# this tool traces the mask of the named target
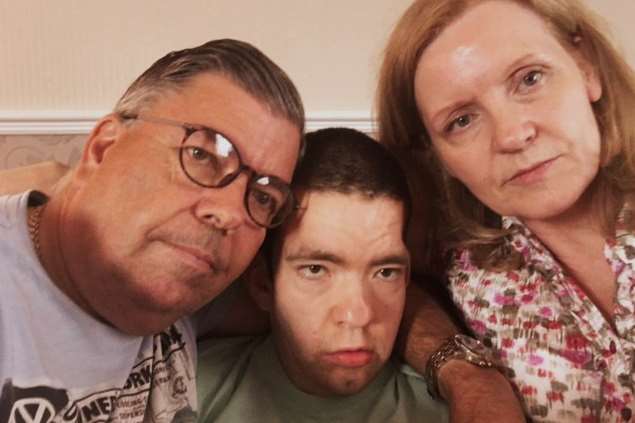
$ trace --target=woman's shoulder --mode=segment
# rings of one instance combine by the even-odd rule
[[[472,251],[468,248],[458,249],[452,252],[447,278],[452,298],[457,306],[462,310],[466,317],[481,318],[490,317],[493,312],[500,312],[510,318],[516,315],[521,309],[527,312],[537,306],[536,299],[548,295],[549,288],[543,281],[551,279],[552,272],[557,272],[558,268],[549,251],[545,250],[531,239],[529,233],[518,230],[506,242],[506,247],[520,253],[523,257],[523,262],[517,266],[505,266],[498,268],[486,268],[477,264]]]
[[[550,251],[540,241],[520,220],[512,217],[503,217],[503,227],[511,234],[505,238],[504,242],[499,248],[504,252],[517,254],[522,258],[513,262],[506,262],[499,266],[486,266],[478,264],[481,260],[477,261],[475,251],[467,247],[458,248],[451,252],[448,270],[448,278],[452,284],[476,284],[488,286],[493,285],[503,286],[507,284],[515,285],[520,281],[527,278],[531,274],[537,271],[544,274],[558,268],[557,262]]]

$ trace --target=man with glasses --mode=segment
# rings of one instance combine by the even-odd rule
[[[288,183],[273,175],[260,175],[242,162],[238,150],[227,137],[215,129],[201,125],[184,123],[166,119],[134,114],[120,114],[120,118],[125,121],[139,120],[144,122],[183,128],[184,134],[179,151],[179,160],[183,171],[192,182],[205,188],[221,188],[230,184],[243,172],[247,173],[248,181],[244,199],[244,206],[254,223],[265,228],[275,227],[280,224],[289,213],[293,205],[293,200]]]
[[[284,72],[254,47],[234,40],[218,40],[190,49],[173,52],[158,60],[129,87],[111,114],[101,119],[90,134],[78,165],[50,198],[35,191],[0,199],[0,422],[96,421],[190,421],[196,414],[195,367],[195,329],[193,319],[185,318],[219,294],[246,269],[264,239],[266,229],[280,223],[293,207],[289,184],[299,154],[304,122],[301,98]]]

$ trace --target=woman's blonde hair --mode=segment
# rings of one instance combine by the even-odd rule
[[[509,233],[501,228],[501,217],[485,206],[459,181],[449,175],[434,155],[429,137],[416,104],[414,82],[417,65],[422,52],[432,43],[443,29],[474,5],[486,0],[416,0],[405,13],[395,27],[387,45],[381,70],[377,95],[377,109],[380,141],[392,147],[420,172],[419,180],[410,180],[413,185],[426,186],[418,189],[436,194],[436,198],[426,197],[427,230],[432,231],[432,235],[427,234],[426,248],[439,248],[439,240],[446,249],[469,248],[476,264],[488,268],[514,268],[522,263],[519,255],[504,246]],[[502,0],[512,1],[532,11],[544,20],[560,43],[570,51],[576,49],[592,65],[602,84],[602,98],[592,105],[602,138],[601,168],[593,184],[593,203],[607,235],[613,233],[618,215],[626,204],[631,205],[635,186],[635,120],[632,116],[635,111],[635,78],[632,70],[602,30],[598,19],[579,0]],[[430,224],[440,225],[442,229],[432,228]]]

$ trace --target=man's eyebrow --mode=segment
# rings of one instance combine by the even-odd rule
[[[372,260],[370,264],[372,267],[386,265],[395,265],[408,266],[410,262],[409,255],[406,253],[402,254],[395,254],[389,255]]]
[[[294,251],[284,257],[285,261],[311,260],[324,261],[331,262],[335,264],[342,264],[345,262],[342,258],[331,252],[319,249],[311,249],[303,247],[296,251]]]
[[[287,261],[312,260],[330,262],[336,264],[344,264],[345,260],[341,257],[328,251],[317,249],[315,250],[306,248],[302,248],[297,251],[288,254],[283,258]],[[402,254],[392,254],[376,258],[370,262],[369,266],[373,267],[385,265],[393,265],[408,266],[410,262],[409,256],[406,252]]]

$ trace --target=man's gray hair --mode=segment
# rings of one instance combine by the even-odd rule
[[[171,52],[157,61],[133,82],[116,104],[114,112],[123,115],[131,115],[139,113],[141,109],[150,105],[165,92],[177,91],[185,85],[194,77],[203,73],[217,73],[230,79],[252,96],[268,107],[273,114],[285,118],[298,127],[302,134],[304,127],[304,110],[298,91],[285,72],[259,50],[246,42],[229,39],[211,40],[197,47]]]

